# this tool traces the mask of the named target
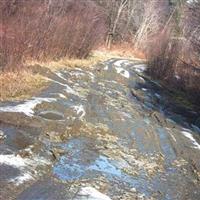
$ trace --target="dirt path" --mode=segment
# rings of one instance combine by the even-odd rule
[[[198,199],[200,195],[200,130],[196,123],[199,115],[197,111],[187,109],[173,102],[171,95],[157,83],[150,80],[144,75],[145,65],[137,61],[117,59],[111,59],[92,68],[87,71],[79,68],[62,70],[48,75],[48,79],[53,83],[38,96],[24,102],[8,102],[0,103],[0,199],[37,200],[87,200],[111,200],[158,199],[168,200]]]

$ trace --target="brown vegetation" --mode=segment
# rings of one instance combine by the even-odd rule
[[[104,17],[100,8],[92,2],[88,1],[70,0],[59,0],[55,1],[31,0],[28,1],[24,0],[14,0],[12,1],[3,1],[0,5],[0,12],[2,16],[0,23],[1,27],[0,40],[1,38],[0,55],[0,66],[5,69],[7,67],[14,68],[12,67],[18,68],[23,61],[27,59],[44,60],[51,59],[56,59],[67,56],[69,57],[84,58],[88,55],[94,46],[98,44],[104,36],[106,30]]]
[[[55,61],[47,61],[43,62],[39,61],[34,61],[36,60],[26,62],[26,65],[30,66],[37,65],[42,66],[48,68],[53,71],[54,71],[65,68],[73,68],[78,67],[83,69],[85,68],[89,68],[97,64],[97,63],[105,61],[111,58],[119,56],[122,57],[124,52],[120,51],[119,49],[110,51],[103,47],[104,48],[100,48],[100,46],[98,49],[91,52],[87,57],[88,58],[81,59],[77,58],[73,58],[65,57]],[[133,54],[129,55],[130,56],[133,58]],[[127,54],[123,56],[128,56]]]
[[[28,63],[33,62],[48,66],[55,66],[59,67],[63,65],[74,66],[88,66],[105,59],[104,55],[91,56],[90,52],[100,46],[107,47],[110,54],[129,57],[136,54],[139,58],[147,58],[150,66],[148,72],[153,77],[162,81],[173,88],[186,92],[189,96],[193,96],[192,100],[199,98],[200,94],[200,18],[200,0],[150,0],[146,1],[132,0],[89,0],[85,1],[77,0],[11,0],[1,2],[0,7],[1,18],[0,23],[0,66],[1,70],[13,69],[17,70]]]
[[[194,102],[199,103],[200,91],[200,58],[199,60],[200,52],[200,23],[199,19],[200,15],[200,2],[197,2],[182,4],[176,12],[173,12],[168,21],[167,27],[157,34],[156,38],[152,42],[148,47],[147,55],[149,63],[149,68],[148,72],[155,78],[163,81],[163,83],[167,83],[168,87],[185,92],[190,99]],[[180,14],[180,18],[178,22],[175,21],[176,14]]]
[[[18,72],[6,72],[2,74],[0,74],[0,100],[12,100],[17,98],[18,99],[23,99],[28,97],[31,96],[37,92],[39,92],[47,83],[43,78],[43,77],[37,74],[33,75],[33,74],[27,71],[22,71]]]

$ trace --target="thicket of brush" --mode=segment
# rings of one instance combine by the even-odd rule
[[[1,19],[0,24],[1,29],[0,32],[0,69],[13,69],[20,68],[25,59],[34,59],[38,60],[55,59],[67,56],[69,57],[84,58],[89,54],[92,48],[93,48],[104,38],[106,30],[105,19],[104,15],[100,8],[94,3],[89,0],[85,1],[73,0],[58,0],[54,1],[36,0],[13,0],[9,1],[1,1],[0,6]]]
[[[176,17],[174,13],[172,13],[171,19],[165,28],[159,33],[157,35],[151,42],[147,48],[147,55],[149,66],[148,73],[155,78],[161,80],[169,86],[174,89],[178,89],[186,93],[189,98],[194,102],[199,104],[200,92],[200,26],[200,2],[197,1],[192,4],[187,4],[179,8],[180,16],[179,23],[175,22]]]
[[[141,52],[146,55],[149,62],[149,68],[148,73],[155,78],[161,80],[174,88],[179,89],[187,93],[198,101],[200,94],[200,7],[200,0],[193,0],[189,1],[181,0],[150,0],[146,1],[134,0],[72,0],[11,0],[7,1],[1,1],[0,6],[0,68],[5,69],[12,68],[16,69],[21,67],[24,60],[30,59],[42,61],[49,59],[53,60],[64,57],[84,58],[101,42],[111,48],[113,44],[127,44],[133,48],[135,52]]]

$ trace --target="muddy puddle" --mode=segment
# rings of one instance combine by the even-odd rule
[[[190,109],[176,103],[168,92],[157,83],[148,78],[145,74],[146,65],[133,60],[111,59],[87,70],[79,68],[62,70],[48,74],[47,79],[51,81],[50,86],[38,96],[25,101],[9,102],[0,102],[0,199],[35,200],[67,200],[125,200],[144,199],[177,200],[190,199],[195,200],[200,198],[200,140],[199,113],[198,109]]]

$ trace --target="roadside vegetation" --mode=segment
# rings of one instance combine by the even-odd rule
[[[54,71],[65,68],[73,68],[77,67],[82,68],[88,68],[97,64],[101,62],[105,61],[114,57],[127,58],[136,58],[132,55],[137,55],[135,54],[130,53],[130,51],[124,51],[124,50],[117,47],[117,49],[114,48],[113,50],[108,50],[105,48],[98,48],[97,50],[93,50],[86,58],[79,59],[81,58],[70,58],[66,56],[55,61],[51,60],[45,61],[29,60],[26,62],[26,66],[30,66],[30,70],[31,68],[31,66],[40,66],[45,67],[53,71]],[[143,58],[141,54],[141,59]],[[139,56],[136,57],[139,58]]]
[[[0,4],[0,11],[1,15],[0,22],[0,61],[1,99],[3,100],[9,97],[23,96],[29,91],[40,88],[46,84],[41,75],[33,74],[30,65],[36,64],[56,70],[64,66],[71,67],[88,67],[102,61],[116,56],[129,57],[136,57],[148,60],[149,67],[147,73],[154,78],[161,81],[161,83],[184,94],[193,102],[199,103],[200,91],[200,13],[200,0],[150,0],[146,1],[134,0],[89,0],[85,1],[77,0],[28,0],[18,0],[6,1],[2,0]],[[17,83],[17,79],[22,80],[18,84],[13,84],[13,80]]]
[[[34,95],[37,92],[41,91],[47,84],[47,83],[44,78],[40,75],[39,74],[35,74],[35,75],[30,72],[26,70],[27,71],[11,72],[1,73],[0,76],[0,100],[2,101],[7,100],[20,99],[24,99]]]

